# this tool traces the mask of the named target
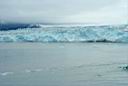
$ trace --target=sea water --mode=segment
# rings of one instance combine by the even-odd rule
[[[57,43],[48,43],[44,44],[40,43],[1,43],[0,46],[0,85],[3,86],[127,86],[128,84],[127,79],[128,81],[128,71],[123,69],[123,67],[127,66],[128,62],[128,44],[112,43]]]

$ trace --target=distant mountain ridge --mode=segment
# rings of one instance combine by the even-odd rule
[[[8,24],[4,23],[6,24],[0,24],[0,30],[3,31],[14,30],[26,28],[37,28],[41,27],[37,24],[10,24],[6,23]]]

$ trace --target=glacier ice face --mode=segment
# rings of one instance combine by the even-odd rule
[[[67,26],[69,27],[61,26],[55,26],[45,27],[43,26],[39,28],[28,28],[15,30],[7,31],[0,31],[0,42],[44,42],[42,43],[49,42],[115,42],[124,43],[128,43],[128,36],[127,25],[121,25],[119,26]]]

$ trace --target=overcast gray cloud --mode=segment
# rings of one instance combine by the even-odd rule
[[[38,23],[36,22],[41,23],[123,23],[127,22],[128,18],[128,12],[127,14],[128,6],[128,0],[0,0],[0,20],[3,21],[13,22],[17,22]]]

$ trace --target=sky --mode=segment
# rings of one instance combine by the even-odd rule
[[[6,22],[25,23],[87,23],[92,24],[90,23],[101,24],[113,24],[128,23],[128,0],[0,0],[0,22]]]

